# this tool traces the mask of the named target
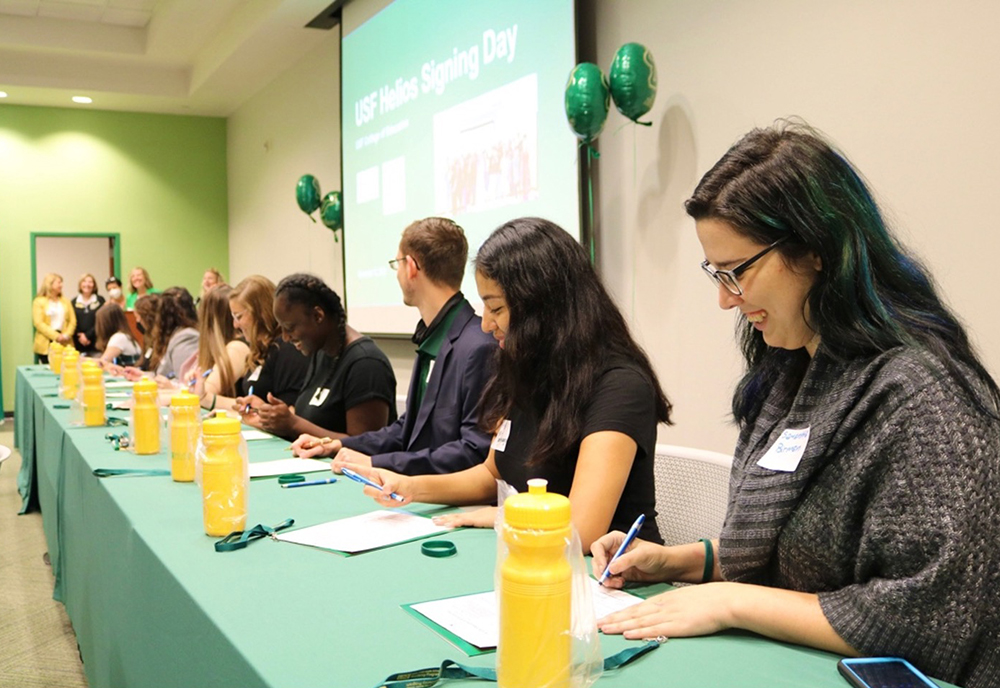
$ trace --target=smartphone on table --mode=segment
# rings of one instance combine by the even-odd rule
[[[838,661],[838,670],[849,683],[856,688],[940,688],[932,681],[910,663],[900,658],[882,657],[880,658],[846,658]]]

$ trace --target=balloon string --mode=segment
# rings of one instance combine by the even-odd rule
[[[599,157],[597,154],[591,156],[587,156],[586,171],[588,186],[588,203],[589,241],[590,257],[592,265],[596,267],[595,229],[594,220],[594,202],[592,178],[592,164],[589,160],[593,157]],[[590,148],[591,153],[596,153],[592,146]]]

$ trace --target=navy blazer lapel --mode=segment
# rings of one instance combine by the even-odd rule
[[[459,306],[460,310],[454,320],[433,366],[422,403],[417,411],[416,419],[411,430],[408,435],[410,446],[416,440],[430,417],[437,400],[441,385],[441,376],[454,347],[454,343],[459,337],[467,324],[474,314],[474,310],[464,301]],[[415,386],[419,372],[419,356],[414,367],[414,374],[411,380],[410,395],[415,394]]]

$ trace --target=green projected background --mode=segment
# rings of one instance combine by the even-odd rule
[[[548,217],[579,238],[577,143],[564,118],[563,97],[566,80],[575,63],[573,0],[516,0],[500,3],[483,0],[397,0],[344,38],[342,75],[346,290],[351,324],[368,333],[411,333],[418,316],[402,305],[395,275],[386,262],[394,257],[401,232],[411,221],[435,214],[455,219],[467,232],[471,256],[496,225],[521,215]],[[475,302],[475,282],[469,273],[463,291]]]

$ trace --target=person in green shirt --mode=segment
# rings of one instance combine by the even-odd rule
[[[129,288],[130,292],[127,296],[125,306],[127,310],[134,310],[136,300],[141,296],[147,294],[158,294],[162,291],[153,288],[153,284],[147,270],[142,267],[138,266],[132,269],[129,278]]]

